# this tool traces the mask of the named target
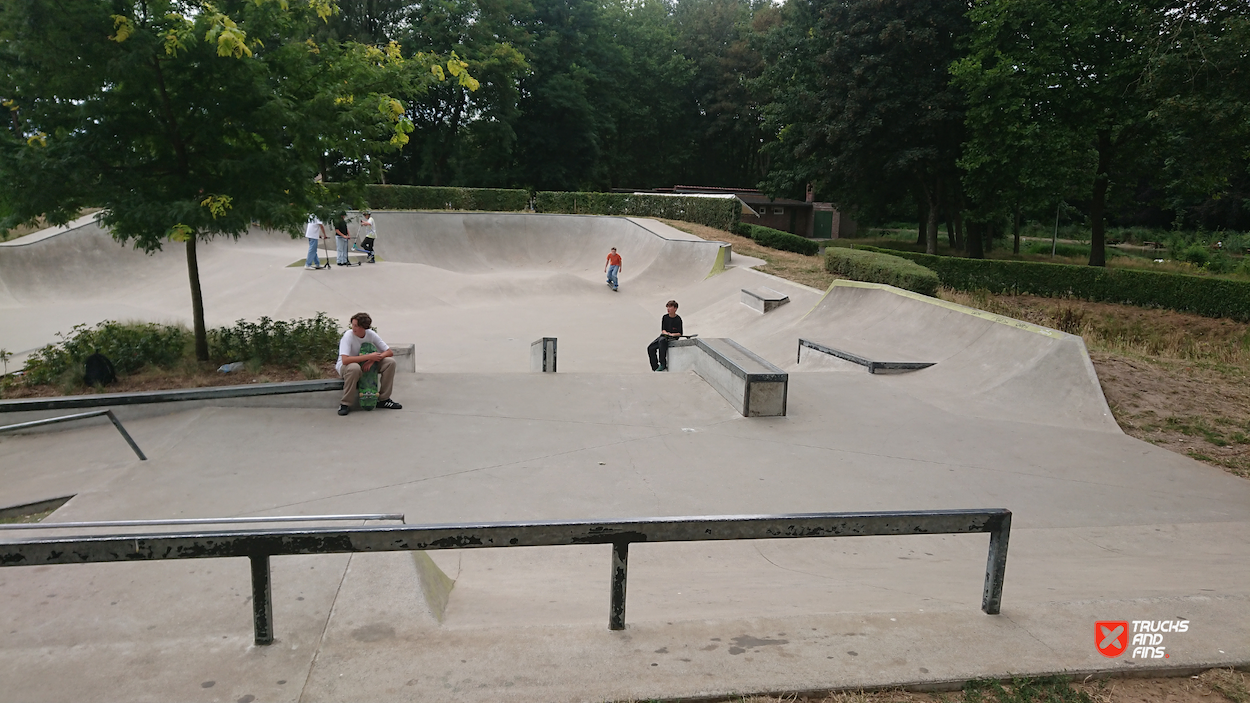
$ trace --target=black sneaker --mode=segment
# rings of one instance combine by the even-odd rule
[[[402,409],[402,405],[388,398],[389,399],[382,400],[377,403],[377,408],[385,409],[398,410]]]
[[[347,405],[340,405],[338,411],[338,415],[343,416],[348,415],[350,411],[350,407]]]

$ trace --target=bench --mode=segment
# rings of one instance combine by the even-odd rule
[[[804,357],[804,350],[811,350],[807,353],[817,353],[835,357],[866,367],[869,373],[874,374],[881,372],[903,372],[919,370],[933,366],[937,362],[895,362],[875,361],[862,356],[834,348],[805,339],[800,338],[798,344],[798,354],[795,363],[801,363]]]
[[[784,304],[789,302],[789,296],[769,288],[762,287],[756,291],[741,288],[741,302],[761,313],[766,313]]]
[[[719,392],[743,417],[785,416],[788,391],[788,374],[730,339],[724,338],[699,338],[678,340],[670,344],[668,352],[668,367],[671,372],[693,371]]]

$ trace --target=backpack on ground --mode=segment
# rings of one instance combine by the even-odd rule
[[[86,384],[91,386],[112,384],[116,379],[115,367],[110,360],[98,351],[97,351],[85,359],[85,367],[84,380]]]

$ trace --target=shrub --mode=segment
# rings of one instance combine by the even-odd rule
[[[32,353],[26,360],[24,378],[26,383],[34,385],[53,383],[69,374],[77,373],[81,377],[83,364],[88,356],[97,351],[110,359],[119,374],[132,373],[146,366],[170,367],[183,357],[189,346],[191,335],[184,327],[151,323],[121,323],[114,321],[103,321],[91,329],[82,324],[74,326],[69,334],[58,333],[61,341],[44,347]]]
[[[808,255],[816,255],[819,251],[819,245],[816,241],[778,230],[762,226],[745,223],[739,223],[737,227],[737,233],[752,239],[761,245],[776,249]]]
[[[931,270],[906,259],[874,251],[831,247],[825,249],[825,265],[829,272],[844,275],[854,280],[886,284],[934,297],[939,286],[939,276]]]
[[[1053,250],[1054,255],[1065,257],[1088,257],[1091,249],[1088,245],[1056,243]],[[1035,241],[1024,243],[1021,253],[1035,255],[1052,255],[1052,249],[1051,242]]]
[[[1188,262],[1200,267],[1207,265],[1210,259],[1210,255],[1206,248],[1200,244],[1193,244],[1182,249],[1174,256],[1178,260]]]
[[[893,250],[887,250],[890,254],[909,259],[937,272],[942,284],[958,290],[971,291],[982,289],[995,293],[1016,293],[1055,297],[1072,297],[1095,301],[1164,308],[1212,317],[1224,317],[1242,321],[1250,321],[1250,282],[1130,268],[1109,268],[1053,263],[979,259],[939,256]],[[865,246],[863,250],[884,251]]]
[[[239,319],[233,327],[223,327],[209,331],[210,355],[215,363],[242,361],[296,368],[308,363],[319,363],[334,360],[342,332],[336,321],[319,312],[316,317],[286,321],[275,321],[263,316],[256,324]]]
[[[535,194],[535,211],[545,213],[591,214],[642,217],[656,217],[680,220],[709,226],[731,232],[741,216],[741,204],[737,199],[663,195],[591,192],[560,192],[540,191]]]
[[[367,185],[365,189],[365,199],[369,207],[377,209],[408,210],[440,210],[521,211],[527,209],[529,202],[529,194],[526,190],[394,185]]]

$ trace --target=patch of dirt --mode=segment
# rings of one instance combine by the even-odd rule
[[[115,383],[100,387],[83,386],[75,389],[69,389],[54,385],[29,386],[18,383],[10,383],[0,388],[0,398],[9,399],[149,391],[295,381],[339,377],[332,362],[327,362],[316,366],[317,375],[312,375],[310,369],[269,366],[261,366],[253,371],[245,370],[220,374],[212,364],[197,365],[191,369],[147,369],[135,374],[119,377]]]
[[[1249,703],[1246,674],[1234,670],[1213,669],[1196,676],[1161,678],[1130,678],[1108,679],[1071,684],[1069,693],[1061,697],[1049,690],[1045,696],[1010,698],[1010,703],[1060,703],[1064,701],[1086,703]],[[973,696],[961,692],[941,693],[924,693],[901,691],[841,692],[821,697],[800,697],[794,696],[737,698],[725,699],[743,703],[901,703],[972,703]],[[983,703],[1009,703],[1001,696],[988,695],[977,699]],[[1013,686],[1008,685],[1005,690],[1012,692]]]

